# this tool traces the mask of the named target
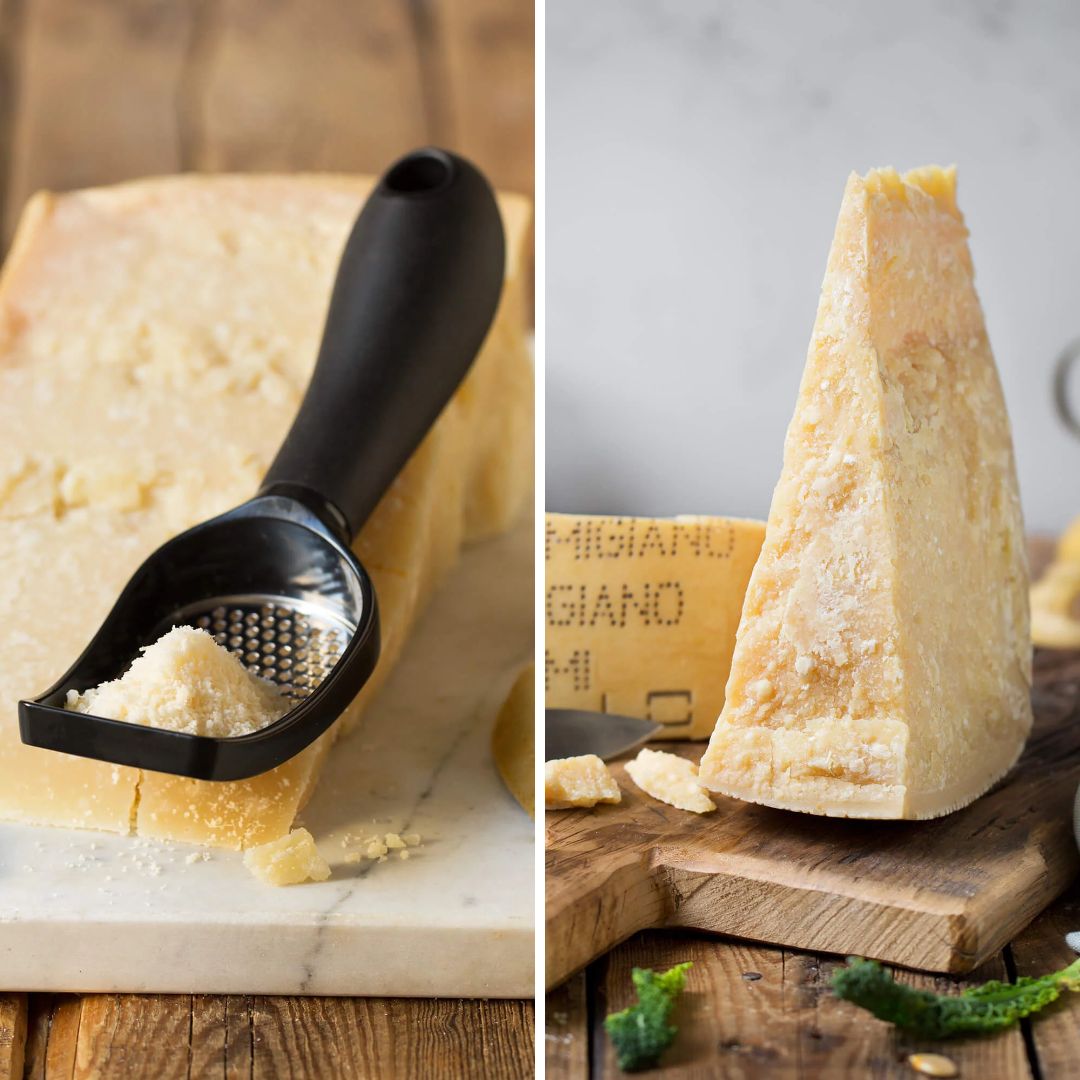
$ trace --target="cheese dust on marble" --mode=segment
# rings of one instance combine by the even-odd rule
[[[1025,543],[1009,422],[975,286],[965,224],[955,201],[955,170],[929,167],[902,175],[887,168],[848,180],[823,283],[817,318],[761,553],[747,589],[724,706],[699,772],[706,788],[758,803],[817,814],[887,819],[936,817],[968,804],[991,787],[1017,760],[1031,726],[1031,647]]]
[[[81,692],[69,691],[65,707],[69,709],[110,719],[210,737],[232,737],[259,730],[286,714],[291,704],[273,684],[250,673],[236,656],[217,643],[205,630],[182,626],[173,628],[151,645],[144,647],[123,677]]]
[[[621,800],[621,791],[606,764],[597,755],[583,755],[574,757],[553,760],[545,762],[545,805],[547,809],[563,809],[579,807],[593,807],[599,803],[618,804]]]

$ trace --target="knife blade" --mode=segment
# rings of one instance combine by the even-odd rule
[[[545,712],[545,760],[593,754],[604,760],[609,760],[643,743],[662,728],[661,724],[637,718],[585,710],[547,708]]]

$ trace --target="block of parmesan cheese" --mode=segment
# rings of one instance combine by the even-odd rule
[[[269,773],[244,781],[215,783],[147,773],[23,746],[17,733],[16,700],[47,688],[81,652],[137,564],[170,536],[251,496],[293,419],[313,367],[339,253],[373,180],[353,177],[208,177],[184,176],[36,198],[27,206],[0,284],[0,819],[93,828],[238,848],[283,837],[315,785],[328,749],[384,682],[429,591],[454,560],[462,540],[499,531],[512,521],[531,485],[532,370],[525,338],[523,254],[531,209],[524,198],[499,197],[508,235],[508,282],[495,324],[464,384],[358,536],[355,548],[376,583],[382,619],[383,651],[376,673],[341,723],[295,758]]]
[[[576,515],[548,513],[545,524],[546,597],[545,700],[547,707],[576,708],[639,717],[665,725],[657,738],[707,738],[721,708],[745,590],[764,537],[764,522],[694,515],[669,519]]]
[[[816,814],[873,818],[931,818],[962,807],[987,790],[1016,761],[1031,726],[1031,665],[1026,556],[1009,423],[975,288],[964,222],[956,204],[954,169],[925,168],[901,176],[889,168],[848,180],[823,285],[817,318],[762,549],[747,592],[724,706],[699,773],[705,787],[743,799]]]

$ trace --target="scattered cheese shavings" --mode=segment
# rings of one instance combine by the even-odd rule
[[[266,726],[287,712],[288,702],[275,685],[250,673],[238,659],[214,640],[205,630],[178,625],[144,648],[123,676],[82,692],[68,691],[65,708],[128,722],[206,736],[228,737],[252,732]]]
[[[244,854],[244,863],[258,879],[268,884],[279,885],[297,884],[308,880],[323,881],[331,876],[330,866],[319,852],[309,831],[302,828],[293,830],[288,835],[247,850]]]
[[[603,761],[597,755],[583,755],[575,757],[551,760],[545,763],[545,806],[549,809],[561,809],[577,807],[592,807],[600,803],[616,804],[621,802],[621,793],[614,778]]]
[[[693,762],[671,753],[646,749],[640,751],[637,757],[626,764],[626,771],[637,786],[654,798],[680,809],[700,814],[714,811],[717,807],[698,783],[698,767]]]

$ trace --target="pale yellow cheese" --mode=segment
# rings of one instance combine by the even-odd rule
[[[312,790],[333,739],[355,720],[390,672],[425,598],[454,559],[461,540],[498,531],[514,518],[530,488],[532,378],[522,315],[529,206],[523,198],[499,197],[508,236],[508,278],[497,320],[468,378],[361,532],[355,546],[377,585],[382,623],[383,656],[371,681],[338,726],[285,765],[251,780],[215,784],[112,766],[23,746],[18,739],[15,702],[46,689],[79,655],[138,563],[170,536],[252,496],[291,422],[312,370],[340,250],[372,182],[368,178],[184,176],[33,199],[24,216],[0,281],[0,788],[0,819],[95,828],[230,847],[250,846],[283,836]]]
[[[175,627],[144,649],[120,678],[80,692],[68,691],[66,709],[116,720],[204,736],[227,738],[254,732],[283,716],[291,704],[274,684],[250,673],[239,659],[215,641],[207,631],[184,626]]]
[[[1030,589],[1032,638],[1035,645],[1048,648],[1069,649],[1080,647],[1080,518],[1074,520],[1058,542],[1054,560]]]
[[[799,397],[786,440],[783,470],[774,494],[765,541],[748,588],[725,703],[699,773],[705,787],[752,801],[819,814],[881,818],[927,818],[947,813],[976,799],[1013,765],[1030,729],[1031,650],[1024,537],[1008,419],[974,284],[966,229],[955,202],[955,170],[927,168],[902,176],[888,169],[850,178],[840,212]]]
[[[626,764],[626,772],[639,788],[654,798],[678,808],[700,814],[715,810],[716,806],[701,786],[698,779],[698,766],[691,761],[671,753],[643,748],[635,758]]]
[[[257,878],[267,884],[278,886],[297,884],[307,881],[326,881],[331,875],[331,868],[319,851],[310,832],[302,827],[293,830],[287,835],[249,849],[244,852],[244,864]]]
[[[584,755],[568,758],[545,761],[545,805],[547,809],[586,808],[602,803],[615,804],[621,802],[621,791],[606,764],[597,755]]]
[[[549,707],[579,708],[649,719],[664,725],[661,738],[706,738],[721,708],[744,594],[764,536],[764,522],[714,517],[645,518],[590,516],[547,513],[545,553],[546,578],[545,704]]]
[[[535,665],[529,664],[519,675],[498,714],[492,737],[492,751],[496,766],[509,791],[530,816],[535,816]]]

